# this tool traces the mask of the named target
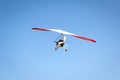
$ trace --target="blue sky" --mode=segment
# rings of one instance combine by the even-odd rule
[[[120,35],[119,37],[120,31],[120,9],[119,0],[63,0],[48,0],[50,1],[44,0],[0,0],[0,23],[1,21],[0,28],[0,56],[0,80],[120,80]],[[59,51],[54,51],[55,44],[54,41],[59,34],[55,33],[35,31],[32,31],[33,26],[34,27],[53,28],[66,30],[67,31],[95,39],[98,43],[93,43],[79,39],[69,36],[67,38],[67,43],[69,48],[68,52],[64,52],[63,48],[58,50]]]

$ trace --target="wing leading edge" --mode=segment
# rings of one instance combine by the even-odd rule
[[[78,38],[92,42],[96,42],[96,40],[95,40],[81,36],[68,32],[63,30],[57,29],[52,29],[40,28],[32,28],[32,30],[36,30],[45,31],[50,31],[59,33],[69,35],[73,36],[77,38]]]

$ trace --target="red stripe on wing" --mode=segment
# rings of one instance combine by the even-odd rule
[[[43,28],[32,28],[32,30],[37,30],[46,31],[50,31],[50,30]]]
[[[89,38],[83,37],[82,36],[72,35],[72,36],[83,39],[84,40],[85,40],[93,42],[97,42],[94,40]]]

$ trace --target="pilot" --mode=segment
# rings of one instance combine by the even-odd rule
[[[64,45],[64,40],[60,39],[58,39],[60,40],[56,42],[56,45],[60,45],[60,47],[63,47]]]

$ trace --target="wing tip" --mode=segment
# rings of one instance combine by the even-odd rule
[[[90,41],[96,43],[96,40],[91,39]]]
[[[50,31],[50,30],[43,28],[32,28],[32,30],[37,30],[46,31]]]

